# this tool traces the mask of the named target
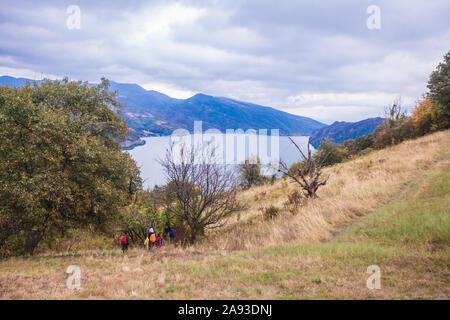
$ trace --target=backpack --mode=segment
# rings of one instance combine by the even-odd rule
[[[155,234],[153,234],[155,233],[151,234],[150,239],[151,242],[155,242],[156,240]]]
[[[127,244],[127,237],[123,235],[122,237],[121,235],[121,244]]]

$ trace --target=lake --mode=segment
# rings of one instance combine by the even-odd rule
[[[160,137],[147,137],[142,139],[146,141],[146,144],[124,152],[128,152],[136,162],[141,171],[141,176],[144,181],[144,188],[148,188],[152,189],[155,185],[164,185],[166,182],[162,166],[158,163],[158,159],[162,159],[165,157],[166,151],[169,147],[171,142],[171,136],[164,136]],[[289,166],[294,162],[299,160],[302,156],[291,142],[287,136],[280,136],[278,142],[279,158],[281,159]],[[308,136],[293,136],[292,138],[304,152],[307,150],[307,146]],[[249,152],[248,146],[246,144],[246,153],[245,158],[248,158]],[[268,141],[268,148],[271,155],[271,142]],[[225,134],[218,135],[225,141]],[[248,143],[249,136],[245,135]],[[243,161],[238,161],[235,163],[240,163]],[[237,156],[233,157],[236,161]],[[314,147],[310,147],[313,151]]]

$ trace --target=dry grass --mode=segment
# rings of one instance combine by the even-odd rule
[[[325,169],[323,173],[329,177],[327,185],[321,188],[318,193],[319,199],[306,201],[305,205],[298,209],[295,215],[285,209],[284,204],[287,200],[289,193],[299,189],[297,185],[289,180],[281,179],[273,185],[266,185],[255,187],[241,194],[242,200],[249,208],[230,221],[227,227],[219,231],[215,237],[214,247],[228,250],[263,247],[293,241],[301,242],[322,241],[330,238],[343,224],[347,224],[357,217],[364,216],[387,202],[408,183],[428,169],[433,163],[442,149],[447,143],[449,132],[447,131],[405,142],[400,145],[384,149],[354,160]],[[280,208],[282,212],[276,220],[264,221],[259,208],[273,206]]]
[[[0,298],[5,299],[274,299],[328,298],[372,299],[449,298],[449,231],[450,131],[434,134],[345,163],[327,169],[330,179],[328,185],[319,191],[319,199],[308,202],[294,215],[282,208],[288,193],[295,189],[295,185],[283,181],[249,190],[240,195],[250,208],[231,221],[227,227],[213,235],[212,239],[195,247],[181,248],[166,246],[149,254],[139,249],[132,249],[123,257],[119,249],[84,251],[77,254],[63,254],[39,255],[27,258],[11,258],[0,262]],[[366,269],[371,264],[380,265],[382,272],[382,290],[368,290],[364,284],[367,278]],[[65,271],[69,265],[78,265],[81,269],[81,290],[69,290],[66,286],[67,275]],[[281,208],[280,216],[272,220],[264,220],[259,209],[272,205]]]

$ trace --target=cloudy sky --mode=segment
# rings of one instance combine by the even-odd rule
[[[44,77],[57,78],[68,76],[73,79],[97,82],[103,76],[118,82],[137,83],[146,88],[160,91],[174,97],[185,98],[199,92],[216,96],[224,96],[277,108],[292,113],[307,116],[328,123],[338,120],[355,121],[374,116],[382,116],[384,108],[400,95],[404,106],[412,106],[417,97],[425,92],[428,76],[450,48],[450,2],[446,0],[332,1],[261,0],[145,1],[40,1],[0,0],[0,75],[22,76],[37,79]],[[371,4],[379,7],[379,20],[372,10],[366,11]],[[79,20],[77,13],[73,6],[80,9]]]

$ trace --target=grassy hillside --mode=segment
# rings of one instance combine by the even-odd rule
[[[287,194],[297,188],[288,181],[280,180],[274,184],[256,187],[242,193],[241,198],[247,205],[247,209],[229,221],[227,226],[213,234],[200,245],[186,249],[166,246],[155,253],[148,254],[137,248],[131,250],[123,258],[119,248],[43,255],[27,258],[12,258],[0,262],[0,297],[4,299],[19,298],[119,298],[142,299],[174,298],[223,299],[267,298],[294,299],[336,298],[341,299],[373,299],[382,298],[405,299],[418,298],[449,299],[450,191],[450,130],[406,142],[327,169],[326,174],[330,176],[328,184],[319,191],[319,199],[305,201],[296,211],[285,205]],[[66,288],[66,267],[74,264],[81,267],[81,291],[71,291]],[[381,270],[381,290],[366,289],[366,270],[369,265],[378,265]],[[272,220],[263,219],[260,207],[277,206],[280,212],[278,217]]]

